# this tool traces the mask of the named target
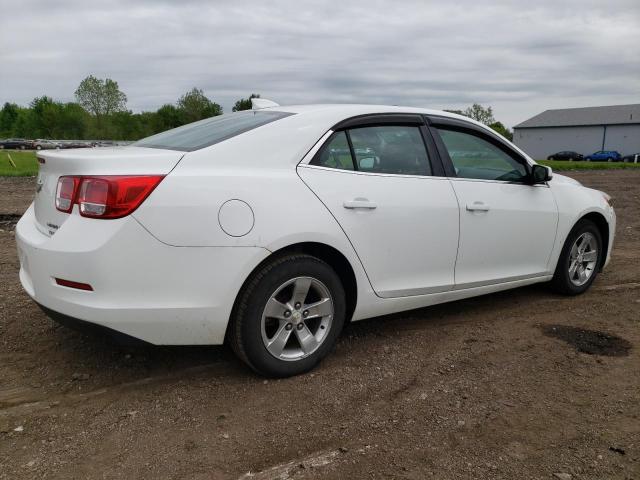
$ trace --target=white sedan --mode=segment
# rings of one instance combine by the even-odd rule
[[[40,166],[35,199],[18,224],[16,232],[23,288],[50,316],[69,326],[89,328],[158,345],[221,344],[227,340],[241,359],[260,374],[285,377],[310,370],[332,349],[344,323],[546,281],[557,291],[572,295],[584,292],[608,262],[617,221],[608,196],[535,163],[524,152],[485,126],[456,114],[416,108],[356,105],[316,105],[285,107],[259,99],[252,110],[214,117],[153,136],[127,147],[38,153]]]

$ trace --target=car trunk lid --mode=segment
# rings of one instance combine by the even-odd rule
[[[132,147],[103,148],[38,152],[39,171],[36,184],[36,192],[34,202],[36,225],[41,232],[48,236],[53,236],[70,215],[57,210],[55,204],[56,189],[59,177],[69,175],[87,176],[112,175],[166,175],[173,169],[183,156],[185,152],[150,148]]]

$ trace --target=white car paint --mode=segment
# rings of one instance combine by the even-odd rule
[[[347,118],[365,114],[414,113],[468,119],[444,112],[413,108],[352,105],[315,105],[265,108],[295,114],[202,149],[189,152],[133,147],[38,153],[46,162],[41,168],[37,198],[16,227],[22,285],[35,301],[53,311],[112,329],[155,344],[222,344],[236,296],[253,270],[274,252],[301,243],[319,243],[341,252],[353,271],[357,288],[353,321],[550,280],[566,237],[575,222],[587,213],[601,214],[609,226],[607,261],[615,233],[615,214],[602,194],[558,174],[546,185],[534,186],[454,178],[350,172],[311,166],[309,161],[330,135],[332,126]],[[130,216],[111,221],[81,217],[76,204],[71,215],[57,211],[53,203],[58,176],[73,175],[115,175],[152,174],[167,175],[150,195]],[[81,291],[55,284],[54,277],[92,284],[94,291]],[[467,210],[480,201],[490,210]],[[530,164],[536,163],[512,145]]]

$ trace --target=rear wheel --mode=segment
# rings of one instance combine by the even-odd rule
[[[577,223],[568,236],[560,256],[552,282],[552,286],[557,292],[568,295],[574,295],[581,294],[589,288],[595,279],[601,264],[602,252],[602,240],[600,232],[595,224],[589,220],[583,219]]]
[[[287,256],[276,259],[254,274],[240,294],[229,328],[229,341],[236,354],[255,371],[263,375],[275,377],[285,377],[303,373],[313,368],[332,349],[344,323],[346,306],[344,289],[338,276],[328,264],[314,257],[300,254]]]

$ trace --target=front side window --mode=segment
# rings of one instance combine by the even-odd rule
[[[437,128],[438,132],[444,143],[455,169],[457,177],[462,178],[505,181],[520,182],[527,180],[528,173],[525,165],[517,160],[494,144],[474,134],[456,130]]]
[[[250,110],[212,117],[189,124],[154,135],[135,142],[132,146],[175,150],[189,152],[210,146],[272,122],[291,115],[292,113],[272,111],[256,111]]]
[[[334,133],[312,160],[311,164],[332,168],[377,173],[414,175],[431,175],[431,168],[425,144],[419,128],[415,126],[390,126],[360,127]]]

